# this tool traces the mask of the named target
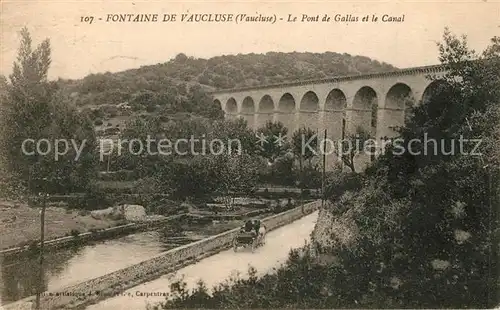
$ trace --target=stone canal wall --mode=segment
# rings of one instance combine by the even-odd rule
[[[113,296],[142,283],[150,281],[175,270],[221,251],[230,247],[233,239],[239,228],[226,232],[161,253],[150,259],[103,276],[62,289],[57,292],[45,292],[41,299],[41,309],[82,309],[86,306]],[[313,212],[319,208],[321,201],[315,201],[269,217],[262,220],[268,231],[284,226]],[[22,304],[33,302],[35,297],[30,297],[3,307],[7,310],[19,309]]]

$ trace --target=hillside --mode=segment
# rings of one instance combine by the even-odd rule
[[[205,95],[206,91],[218,89],[251,86],[305,79],[317,79],[332,76],[393,70],[398,69],[390,65],[372,60],[368,57],[328,52],[320,54],[308,53],[282,53],[270,52],[266,54],[256,54],[219,56],[208,59],[199,59],[180,54],[166,63],[148,66],[116,73],[92,74],[80,80],[63,80],[59,81],[78,106],[93,108],[104,105],[117,105],[122,108],[164,115],[168,115],[180,112],[196,113],[213,119],[221,116],[220,107],[214,107],[209,97]],[[112,106],[106,109],[115,110]],[[103,116],[95,114],[95,118]]]

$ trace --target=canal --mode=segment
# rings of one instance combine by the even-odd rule
[[[157,231],[151,231],[129,235],[116,239],[92,244],[53,251],[45,254],[43,290],[55,290],[103,275],[146,260],[159,253],[177,246],[167,242],[163,234]],[[39,283],[39,264],[38,255],[28,257],[0,258],[0,305],[4,305],[17,300],[36,294],[36,290]]]

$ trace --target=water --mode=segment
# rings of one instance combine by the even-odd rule
[[[169,293],[171,282],[183,278],[187,285],[188,290],[194,288],[198,280],[202,279],[209,289],[239,273],[241,278],[248,278],[248,266],[256,268],[258,277],[273,272],[275,268],[286,262],[290,249],[302,247],[306,240],[310,240],[310,235],[314,228],[318,217],[317,211],[292,223],[269,232],[266,238],[266,244],[256,249],[254,253],[242,249],[236,253],[231,249],[203,259],[198,262],[182,268],[173,273],[166,274],[155,280],[138,285],[117,296],[109,298],[86,308],[88,310],[126,310],[133,309],[144,310],[148,304],[152,305],[164,301],[165,297],[157,293]],[[145,297],[146,293],[157,295]]]
[[[116,239],[75,248],[60,250],[45,254],[43,290],[56,290],[118,270],[150,258],[159,253],[175,247],[166,243],[161,233],[154,231],[130,235]],[[33,256],[35,257],[0,260],[0,306],[35,294],[39,280],[39,264],[38,255]]]

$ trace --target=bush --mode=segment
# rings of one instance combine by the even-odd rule
[[[348,191],[354,192],[360,190],[363,186],[363,175],[361,174],[350,172],[342,172],[332,176],[326,181],[325,194],[325,198],[333,202],[339,199],[341,195]]]
[[[311,197],[311,193],[309,189],[303,189],[301,192],[301,197],[304,199],[310,198]]]
[[[301,188],[312,189],[320,188],[322,184],[322,173],[319,169],[318,167],[310,167],[308,166],[303,169],[303,175],[301,184]]]
[[[89,191],[85,193],[85,195],[80,198],[76,206],[77,209],[90,210],[102,209],[111,206],[113,202],[111,200],[105,193],[105,192],[101,190],[96,187],[92,187]]]
[[[85,216],[90,215],[90,211],[88,210],[79,210],[78,213],[79,216]]]
[[[124,170],[106,172],[102,171],[99,174],[99,179],[103,181],[133,181],[137,179],[137,172],[133,170],[126,170],[122,169]]]
[[[34,241],[29,241],[28,244],[28,252],[34,252],[38,250],[39,249],[38,245],[38,241],[36,240],[32,240]]]

